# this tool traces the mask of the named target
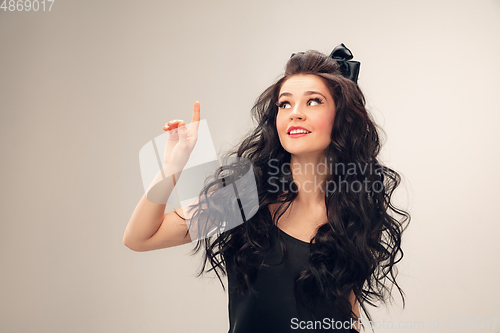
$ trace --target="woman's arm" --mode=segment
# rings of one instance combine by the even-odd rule
[[[188,130],[184,121],[180,120],[171,121],[164,126],[164,131],[170,131],[165,148],[163,165],[146,192],[140,200],[131,217],[124,233],[123,242],[126,246],[135,251],[147,251],[180,245],[192,241],[187,233],[188,228],[185,220],[177,215],[175,211],[165,214],[166,204],[193,150],[198,136],[198,127],[200,119],[200,102],[194,102],[192,122]]]
[[[186,222],[173,211],[165,214],[165,210],[166,204],[161,204],[150,202],[144,193],[135,209],[127,226],[124,234],[123,243],[132,250],[141,252],[176,246],[191,242],[189,234],[186,237],[187,227]],[[164,196],[164,202],[168,201],[175,185],[174,178],[179,180],[180,172],[174,173],[173,167],[164,166],[164,175],[173,175],[162,180],[160,171],[153,183],[157,183],[154,187],[154,191]],[[178,213],[183,217],[182,211]]]

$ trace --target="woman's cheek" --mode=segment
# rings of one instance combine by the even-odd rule
[[[323,119],[323,120],[316,122],[317,128],[318,129],[321,131],[322,135],[326,135],[326,136],[330,137],[333,126],[333,119]]]
[[[286,131],[286,124],[283,124],[281,120],[280,122],[280,117],[278,117],[277,120],[277,127],[278,135],[281,137]]]

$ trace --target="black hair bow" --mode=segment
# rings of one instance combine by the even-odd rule
[[[356,61],[351,61],[353,56],[350,50],[342,43],[337,45],[330,54],[330,57],[334,59],[338,64],[341,72],[344,77],[356,83],[357,81],[360,69],[360,62]],[[292,53],[291,58],[296,54]]]
[[[351,80],[356,83],[358,78],[360,67],[360,62],[356,61],[350,61],[353,57],[351,51],[342,43],[335,47],[329,56],[336,60],[339,65],[341,71],[343,76]]]

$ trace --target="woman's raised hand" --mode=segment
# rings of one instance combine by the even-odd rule
[[[186,129],[186,123],[182,120],[172,120],[165,125],[163,129],[169,133],[164,154],[164,163],[172,166],[180,171],[184,168],[195,145],[198,138],[198,130],[200,119],[200,104],[198,101],[194,103],[192,121],[190,127]]]

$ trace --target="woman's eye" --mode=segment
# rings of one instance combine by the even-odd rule
[[[311,99],[309,102],[309,103],[314,102],[312,103],[316,103],[316,105],[324,104],[323,103],[323,101],[322,100],[318,98],[313,98],[315,99]]]
[[[287,102],[282,102],[277,104],[278,108],[283,109],[291,107],[289,103]],[[289,107],[284,107],[287,106]]]

